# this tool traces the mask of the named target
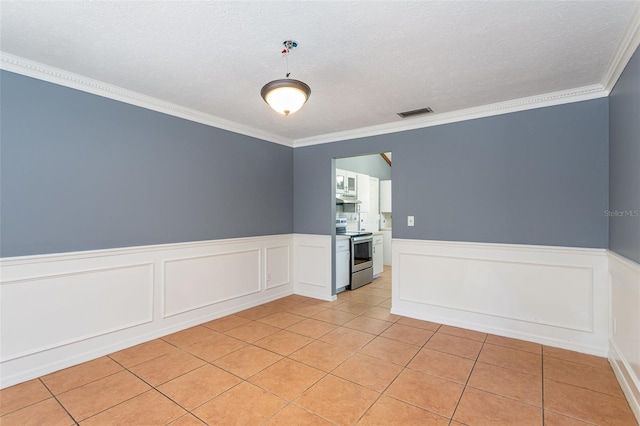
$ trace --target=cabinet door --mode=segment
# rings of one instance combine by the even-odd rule
[[[380,181],[380,212],[384,213],[385,212],[392,212],[392,207],[391,180],[386,180],[384,181]]]
[[[369,180],[370,191],[369,196],[370,203],[368,215],[368,229],[372,231],[378,231],[380,223],[379,210],[379,178],[370,177]]]
[[[373,275],[378,276],[383,270],[383,264],[384,266],[383,257],[384,252],[383,249],[383,238],[380,234],[380,236],[374,236],[373,249]]]
[[[364,213],[368,213],[370,208],[370,188],[369,175],[359,174],[357,176],[357,197],[360,202],[359,207],[359,212]]]
[[[345,192],[348,193],[352,195],[356,195],[357,193],[357,176],[355,173],[351,172],[347,172],[346,174],[345,172],[346,185]]]
[[[346,176],[344,171],[340,169],[336,169],[336,195],[344,194],[345,190],[345,184]]]

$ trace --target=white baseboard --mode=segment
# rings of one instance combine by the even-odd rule
[[[557,247],[393,239],[393,260],[392,313],[545,344],[602,356],[608,354],[608,328],[607,259],[606,250]]]
[[[300,295],[329,301],[336,300],[336,296],[332,294],[333,269],[332,268],[332,237],[327,235],[294,234],[294,293]]]
[[[610,293],[610,308],[611,316],[610,323],[609,360],[630,406],[640,424],[640,265],[613,252],[609,251]]]
[[[1,259],[0,304],[0,323],[2,340],[0,350],[0,389],[128,347],[270,301],[293,293],[293,235],[281,235],[59,254]]]

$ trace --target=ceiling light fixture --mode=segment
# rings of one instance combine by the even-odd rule
[[[292,49],[297,48],[297,42],[290,40],[283,41],[284,48],[281,53],[283,54],[287,62],[287,69],[286,78],[272,81],[268,83],[262,88],[261,93],[262,98],[277,112],[286,116],[296,112],[304,105],[310,96],[311,90],[307,84],[301,81],[289,78],[288,63],[288,55]]]

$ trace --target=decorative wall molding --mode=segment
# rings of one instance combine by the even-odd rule
[[[639,423],[640,423],[640,284],[640,265],[609,250],[608,254],[609,262],[610,320],[609,359],[621,387]]]
[[[632,56],[640,44],[640,3],[637,3],[636,8],[628,28],[611,61],[603,79],[602,84],[605,90],[609,93],[611,92]]]
[[[607,338],[608,307],[607,302],[607,250],[500,244],[468,243],[394,239],[392,243],[393,261],[392,313],[560,347],[603,356],[608,353]]]
[[[294,148],[327,143],[374,136],[430,127],[481,118],[546,107],[607,97],[609,93],[599,84],[538,95],[444,113],[437,113],[413,119],[345,131],[298,139],[294,143]]]
[[[332,236],[326,235],[294,234],[294,293],[324,300],[335,300],[336,296],[332,294],[333,271],[332,266]]]
[[[196,325],[292,294],[293,281],[284,282],[292,275],[293,234],[281,235],[58,254],[0,259],[0,322],[2,337],[0,360],[0,389]],[[277,278],[277,285],[267,286],[267,274]]]
[[[287,138],[260,130],[163,100],[145,95],[94,79],[46,65],[0,51],[0,69],[12,72],[78,90],[170,115],[236,133],[287,146],[293,146],[293,141]]]

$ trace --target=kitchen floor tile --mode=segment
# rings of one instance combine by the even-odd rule
[[[161,339],[156,339],[110,354],[109,357],[126,368],[142,363],[165,354],[174,349],[174,346]]]
[[[478,358],[478,361],[531,374],[537,375],[541,375],[542,371],[542,356],[532,353],[489,344],[485,344],[482,349]]]
[[[375,335],[344,327],[340,327],[321,337],[320,340],[328,343],[348,348],[354,350],[360,349],[376,337]]]
[[[402,342],[380,337],[377,337],[360,350],[361,353],[400,365],[405,366],[413,357],[419,351],[420,347]]]
[[[206,336],[202,340],[184,348],[183,351],[187,352],[197,357],[210,362],[229,354],[248,345],[246,342],[234,338],[217,332],[215,332],[210,335]]]
[[[203,326],[219,332],[225,332],[232,329],[251,322],[251,320],[240,316],[234,315],[229,315],[203,324]]]
[[[224,333],[227,335],[246,342],[251,343],[279,331],[281,329],[259,322],[254,321],[227,331]]]
[[[326,322],[310,318],[309,318],[297,323],[287,328],[288,331],[292,332],[315,339],[319,338],[324,335],[335,329],[338,326]]]
[[[533,353],[540,355],[542,354],[542,345],[537,343],[529,342],[521,340],[510,338],[494,335],[488,335],[485,343],[512,348]]]
[[[407,368],[417,370],[435,376],[447,379],[464,385],[467,381],[474,365],[474,361],[469,359],[441,352],[423,348],[416,355],[407,366]]]
[[[331,308],[337,310],[347,312],[357,315],[359,315],[371,309],[372,307],[371,305],[360,303],[354,302],[350,300],[347,300]]]
[[[370,305],[374,306],[387,300],[391,295],[385,296],[380,296],[369,294],[356,293],[349,299],[356,303],[361,303]]]
[[[327,308],[320,306],[304,304],[300,304],[286,310],[293,314],[308,317],[312,317],[321,312],[329,308]]]
[[[398,375],[402,370],[401,366],[383,360],[360,354],[355,354],[331,372],[334,375],[340,377],[379,392],[384,391],[388,386]]]
[[[488,334],[475,331],[446,325],[442,325],[436,332],[465,338],[472,340],[475,340],[480,342],[484,342]]]
[[[321,370],[327,372],[332,370],[353,354],[354,350],[341,346],[334,345],[320,341],[315,341],[289,356],[292,359],[303,363]]]
[[[319,380],[326,374],[325,372],[293,360],[285,358],[252,377],[249,381],[254,384],[279,396],[289,401],[295,398]]]
[[[206,424],[201,421],[191,414],[186,414],[174,421],[168,424],[168,426],[207,426]]]
[[[623,426],[636,426],[637,424],[626,400],[576,386],[545,379],[544,384],[544,408],[570,417],[600,425]]]
[[[563,360],[558,358],[544,357],[544,378],[585,388],[620,398],[625,398],[622,390],[614,375],[613,370],[605,369]]]
[[[223,369],[244,379],[246,379],[261,371],[280,360],[283,357],[270,351],[251,345],[250,345],[217,360],[212,363]]]
[[[544,425],[547,426],[593,426],[593,424],[559,414],[548,410],[544,410]]]
[[[287,312],[278,312],[273,314],[269,315],[258,320],[258,321],[269,325],[275,327],[281,328],[283,329],[306,319],[306,317],[301,316],[297,315]]]
[[[52,395],[39,379],[35,379],[0,390],[0,416],[26,407],[49,398],[51,398]]]
[[[49,398],[23,408],[0,417],[0,424],[3,426],[40,426],[45,424],[48,426],[68,426],[75,425],[75,422],[57,401],[53,398]]]
[[[372,406],[358,423],[359,426],[377,426],[394,425],[449,426],[449,419],[401,401],[383,395]]]
[[[347,322],[357,317],[357,315],[347,312],[334,309],[327,309],[318,313],[313,316],[314,319],[326,322],[337,325],[342,325]]]
[[[436,332],[441,326],[441,324],[410,318],[405,317],[401,317],[397,322],[399,324],[420,328]]]
[[[271,417],[288,403],[286,401],[267,392],[247,382],[244,382],[237,386],[208,402],[194,411],[194,414],[199,418],[212,425],[257,425],[261,424]]]
[[[479,390],[467,387],[455,412],[453,419],[467,425],[491,426],[498,425],[539,426],[543,423],[541,408],[532,406],[496,395]]]
[[[238,384],[243,380],[217,367],[207,364],[186,374],[176,378],[158,387],[161,392],[172,400],[188,410],[192,410],[196,408]]]
[[[609,370],[611,366],[606,358],[596,356],[563,349],[546,346],[543,346],[543,355],[546,357],[551,357],[586,365],[599,368],[603,368]]]
[[[213,332],[212,330],[206,327],[200,326],[196,326],[162,337],[162,341],[163,340],[175,346],[180,348],[188,346],[201,340],[212,334]]]
[[[385,395],[393,397],[408,403],[445,417],[451,418],[464,389],[463,385],[459,384],[414,370],[405,369],[384,393]]]
[[[49,388],[54,395],[56,395],[110,375],[123,370],[123,368],[114,361],[108,357],[102,357],[97,359],[90,361],[53,373],[41,377],[42,382]]]
[[[482,348],[483,344],[482,342],[445,334],[435,333],[425,345],[425,348],[447,353],[471,359],[476,359]]]
[[[378,393],[359,385],[331,375],[328,375],[300,396],[295,402],[299,405],[329,420],[341,425],[352,425],[364,414],[375,401],[379,397]]]
[[[267,316],[277,312],[281,309],[280,308],[271,306],[270,307],[263,305],[258,305],[258,306],[238,312],[235,315],[248,319],[252,320],[256,320]]]
[[[478,361],[475,365],[467,386],[499,395],[532,405],[542,407],[542,375],[533,375],[515,370],[502,368],[494,365],[488,364]]]
[[[393,325],[393,323],[363,316],[360,316],[342,325],[345,327],[354,329],[372,334],[378,335]]]
[[[290,404],[280,411],[265,423],[265,426],[333,426],[334,424],[294,404]]]
[[[386,308],[390,309],[391,307],[392,302],[390,298],[383,302],[377,305],[377,306]]]
[[[431,331],[419,328],[398,324],[393,324],[382,333],[381,336],[411,344],[420,346],[424,345],[433,334]]]
[[[56,398],[73,417],[76,421],[81,421],[98,413],[145,392],[149,390],[150,386],[126,370],[117,373],[60,394]]]
[[[255,342],[254,345],[261,347],[284,356],[287,356],[310,343],[314,341],[311,338],[285,330],[282,330],[278,332],[268,336]]]
[[[157,386],[195,369],[205,364],[205,362],[189,354],[178,349],[175,349],[166,354],[130,368],[129,370],[145,381],[153,386]]]
[[[126,425],[165,425],[181,417],[186,413],[185,410],[155,390],[150,391],[124,402],[98,414],[80,423],[83,426]]]
[[[391,314],[388,308],[384,308],[382,307],[376,306],[365,312],[361,315],[368,317],[390,322],[395,322],[403,318],[399,315]]]

